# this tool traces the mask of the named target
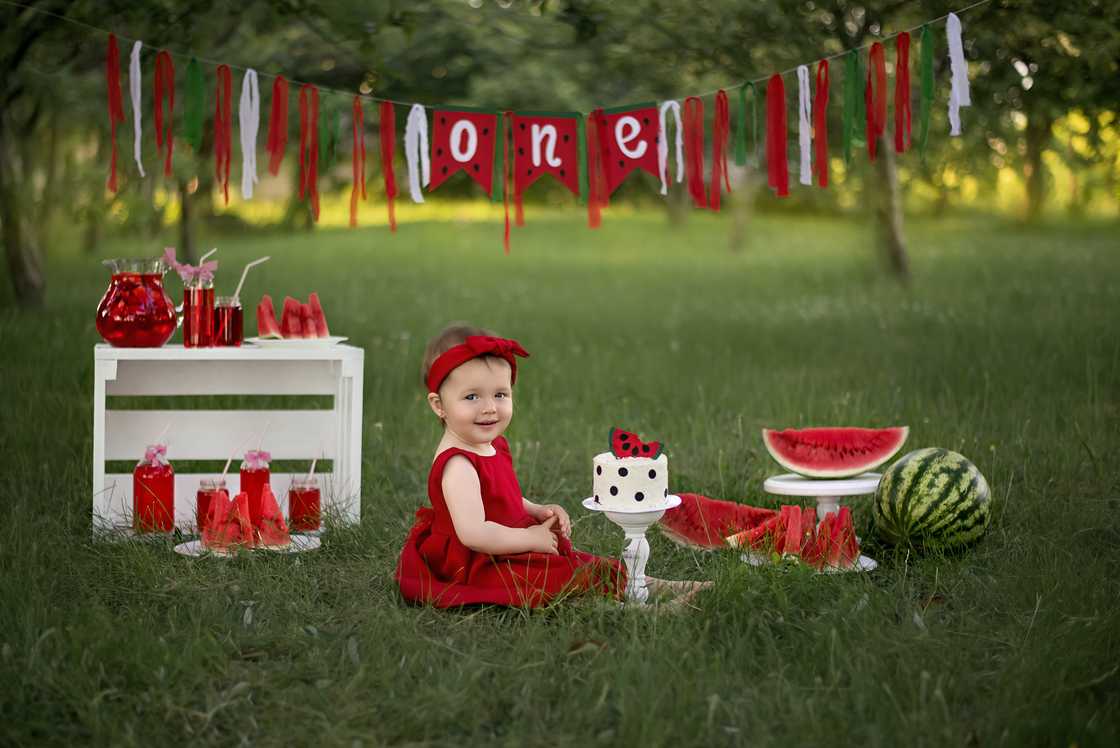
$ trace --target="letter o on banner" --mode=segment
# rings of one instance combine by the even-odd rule
[[[459,163],[468,163],[473,159],[477,151],[478,141],[478,135],[477,130],[473,123],[467,120],[460,120],[452,127],[449,139],[451,156]],[[466,148],[461,148],[464,134],[466,138]]]
[[[630,147],[629,143],[640,136],[641,125],[635,117],[628,115],[620,118],[615,125],[615,138],[620,151],[627,157],[633,159],[640,159],[645,153],[648,146],[644,140],[640,141],[636,147]]]

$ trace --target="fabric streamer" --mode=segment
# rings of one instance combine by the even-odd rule
[[[730,130],[729,109],[729,102],[726,92],[722,89],[717,92],[715,100],[715,113],[713,123],[713,161],[709,207],[714,211],[720,211],[720,186],[721,178],[728,193],[731,193],[727,161],[727,148]]]
[[[197,153],[201,148],[203,136],[205,86],[201,68],[196,59],[192,58],[188,64],[186,75],[187,79],[184,112],[184,134],[187,141]]]
[[[366,200],[366,185],[365,170],[366,150],[364,132],[364,114],[360,96],[355,94],[352,104],[352,185],[350,204],[350,227],[357,227],[357,214],[359,190],[359,185],[361,200]]]
[[[388,207],[389,222],[391,231],[395,232],[397,227],[394,202],[398,192],[393,166],[395,135],[395,109],[392,101],[381,101],[379,110],[381,159]]]
[[[142,148],[142,94],[141,90],[142,82],[142,75],[140,65],[140,52],[143,46],[141,41],[136,41],[132,46],[129,71],[130,99],[133,113],[134,133],[134,159],[141,177],[146,177],[141,158]]]
[[[811,121],[812,117],[811,94],[809,78],[809,71],[807,65],[799,65],[796,70],[798,79],[799,116],[798,124],[799,146],[799,182],[803,185],[812,185],[811,138]]]
[[[267,149],[270,155],[269,166],[269,172],[274,176],[278,174],[285,152],[288,136],[288,109],[289,89],[287,80],[282,76],[277,76],[273,84],[267,145]]]
[[[427,187],[430,182],[430,161],[427,118],[425,106],[414,104],[410,109],[407,120],[404,141],[411,199],[416,203],[424,203],[422,187]]]
[[[166,146],[164,169],[164,175],[168,177],[172,176],[173,133],[175,93],[175,77],[173,60],[168,51],[164,50],[157,53],[155,63],[154,86],[154,123],[158,153]],[[163,109],[163,104],[165,97],[167,101],[167,118],[165,123]]]
[[[934,40],[930,29],[928,25],[922,27],[922,32],[920,38],[920,74],[919,129],[918,139],[920,152],[924,157],[928,136],[934,89],[934,61],[935,57]]]
[[[242,153],[242,194],[245,200],[252,199],[254,186],[258,181],[256,158],[256,142],[259,129],[260,116],[259,85],[258,74],[251,68],[246,70],[243,80],[239,106],[239,130]]]
[[[758,167],[758,120],[757,105],[758,93],[754,82],[747,82],[739,89],[739,113],[737,122],[736,143],[736,164],[745,167],[748,163],[748,151],[747,134],[748,128],[747,105],[747,96],[750,95],[751,116],[749,120],[750,128],[750,146],[751,162],[753,166]]]
[[[867,144],[870,161],[875,161],[877,154],[877,142],[885,134],[887,105],[886,86],[885,55],[882,43],[875,42],[870,49],[865,92],[865,99],[867,126]]]
[[[110,172],[107,182],[107,188],[114,193],[118,190],[117,162],[118,156],[118,150],[116,134],[118,124],[124,122],[122,95],[120,84],[120,61],[118,44],[115,35],[109,33],[106,60],[107,107],[110,128],[111,152]]]
[[[821,59],[818,64],[816,75],[816,88],[813,106],[813,138],[815,149],[813,170],[817,177],[818,187],[827,188],[829,180],[829,168],[827,114],[830,84],[829,63],[827,59]]]
[[[778,197],[788,197],[787,128],[787,118],[784,84],[781,74],[773,74],[769,80],[767,88],[767,104],[766,108],[767,122],[766,140],[768,177],[769,186],[775,191]]]
[[[949,104],[950,136],[958,136],[962,133],[959,112],[960,108],[971,105],[967,63],[964,57],[962,39],[962,29],[959,17],[954,13],[949,13],[946,26],[951,68],[951,87]]]
[[[660,105],[659,114],[658,158],[661,187],[660,194],[667,195],[668,134],[666,124],[666,114],[669,110],[673,113],[675,124],[675,157],[677,169],[676,183],[680,183],[684,178],[683,138],[680,105],[676,100],[667,100]]]
[[[503,246],[505,254],[510,254],[510,232],[509,199],[512,177],[511,172],[512,158],[505,158],[501,174],[504,215],[504,231]],[[500,149],[504,151],[507,147],[510,139],[510,124],[513,115],[512,111],[498,112],[498,119],[496,136],[500,135],[501,140]],[[523,207],[520,192],[517,196],[516,215],[516,223],[519,227],[524,225]],[[495,151],[500,150],[496,145]]]
[[[598,228],[601,224],[601,210],[608,205],[605,166],[602,142],[602,135],[606,128],[604,112],[601,108],[596,108],[588,117],[586,130],[588,177],[589,182],[588,193],[588,228]]]
[[[903,31],[896,38],[895,94],[894,113],[894,133],[895,149],[897,153],[903,153],[911,147],[911,92],[909,63],[910,33]]]
[[[845,164],[850,164],[854,146],[860,142],[859,129],[864,119],[864,100],[863,89],[864,77],[858,50],[852,50],[845,56],[845,69],[843,83],[843,112],[842,147]]]
[[[684,108],[684,128],[686,167],[688,189],[695,206],[701,208],[707,207],[708,201],[705,193],[703,147],[704,149],[704,119],[703,102],[698,96],[686,97]]]
[[[301,85],[299,98],[300,118],[300,190],[299,195],[300,199],[310,198],[313,219],[317,222],[319,217],[319,198],[317,186],[319,149],[318,121],[319,117],[319,93],[317,87],[308,83]]]
[[[214,122],[214,140],[215,172],[216,178],[222,186],[225,204],[229,203],[229,179],[232,150],[231,132],[232,128],[232,110],[231,106],[232,88],[232,74],[228,65],[219,65],[216,71]]]

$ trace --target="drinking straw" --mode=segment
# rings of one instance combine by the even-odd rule
[[[239,299],[241,290],[246,279],[247,274],[250,268],[263,263],[269,260],[271,256],[264,256],[247,264],[244,269],[239,283],[233,295],[234,299]]]
[[[199,260],[199,265],[201,265],[206,259],[217,251],[216,247],[209,252],[202,256]]]
[[[160,433],[156,438],[153,444],[161,444],[164,437],[168,432],[173,422],[169,421]]]
[[[234,457],[242,451],[246,445],[251,439],[253,435],[249,434],[238,446],[231,456],[227,460],[221,475],[222,479],[224,480]]]
[[[263,446],[263,442],[271,424],[271,419],[266,421],[266,422],[260,434],[258,441],[257,451],[261,450]]]
[[[318,458],[316,456],[312,461],[309,472],[307,478],[308,482],[314,475],[315,467]]]

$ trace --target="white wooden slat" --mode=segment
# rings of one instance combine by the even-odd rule
[[[117,362],[117,379],[106,382],[106,395],[111,396],[225,395],[335,395],[341,362],[317,360],[299,361],[271,361],[173,360],[139,361],[122,359]]]
[[[238,449],[255,448],[256,444],[245,445],[246,439],[266,431],[262,448],[271,453],[272,459],[311,459],[318,457],[332,459],[336,458],[337,414],[331,410],[106,410],[104,460],[140,460],[147,446],[171,423],[166,438],[169,460],[225,460]]]

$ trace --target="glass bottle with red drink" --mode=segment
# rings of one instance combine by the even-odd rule
[[[293,478],[289,492],[289,526],[292,531],[307,532],[317,532],[321,525],[321,494],[317,478],[313,476],[299,478]]]
[[[224,478],[201,479],[196,498],[197,503],[196,512],[196,524],[200,534],[207,528],[212,511],[212,507],[223,493],[228,500],[228,492]]]
[[[182,312],[183,340],[184,347],[209,347],[213,345],[215,292],[212,278],[201,275],[188,279],[184,284],[184,299]]]
[[[147,447],[143,458],[137,465],[133,473],[133,527],[138,532],[171,532],[174,528],[174,506],[175,480],[174,471],[166,456],[166,445],[154,444]]]
[[[263,486],[268,485],[270,481],[270,453],[262,450],[251,450],[246,453],[240,468],[240,491],[247,494],[250,518],[254,527],[259,526],[261,517],[261,499]]]

